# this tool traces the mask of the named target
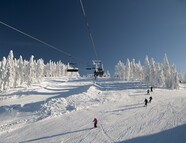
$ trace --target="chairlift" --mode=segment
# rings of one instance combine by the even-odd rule
[[[104,70],[101,68],[97,68],[99,69],[95,70],[95,73],[94,71],[95,76],[100,76],[101,78],[104,74]]]
[[[86,67],[86,70],[92,70],[92,68],[90,67]]]
[[[87,64],[86,66],[86,70],[92,70],[93,68],[94,67],[90,64]]]
[[[104,70],[103,65],[101,61],[102,60],[94,60],[92,61],[94,66],[95,71],[94,72],[94,76],[98,77],[96,76],[98,76],[102,77],[104,73]]]
[[[77,67],[77,63],[75,63],[71,62],[71,56],[69,56],[70,58],[70,62],[68,62],[67,68],[67,72],[78,72],[79,70]]]
[[[74,63],[68,63],[67,68],[67,72],[78,72],[79,70],[78,69],[75,65],[77,64]]]

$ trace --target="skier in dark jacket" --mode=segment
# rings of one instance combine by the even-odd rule
[[[150,90],[151,88],[151,92],[153,92],[153,87],[151,85]]]
[[[151,103],[152,97],[150,95],[149,99],[149,103]]]
[[[97,118],[94,118],[93,123],[94,121],[94,128],[97,128],[97,121],[98,123]]]
[[[145,101],[145,106],[147,106],[148,101],[145,97],[144,103]]]
[[[148,88],[147,93],[148,94],[150,94],[150,90]]]

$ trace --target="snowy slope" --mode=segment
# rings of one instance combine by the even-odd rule
[[[182,88],[178,90],[155,89],[151,94],[153,98],[152,103],[149,103],[147,107],[144,107],[143,101],[150,96],[146,94],[147,86],[141,83],[135,82],[130,82],[114,81],[110,79],[99,79],[96,82],[90,79],[59,79],[44,79],[41,85],[34,85],[28,88],[24,87],[12,90],[8,92],[1,93],[0,100],[0,143],[25,143],[29,142],[36,143],[41,143],[45,142],[50,143],[105,143],[186,143],[186,136],[184,136],[186,131],[186,85],[182,84]],[[98,120],[98,128],[94,129],[92,121],[95,116]]]

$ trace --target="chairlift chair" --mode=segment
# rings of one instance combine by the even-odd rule
[[[86,70],[92,70],[92,66],[89,64],[87,65],[86,66]]]
[[[101,60],[93,60],[94,70],[95,68],[94,74],[95,76],[99,76],[102,77],[104,73],[103,64],[102,65]]]
[[[86,70],[92,70],[92,68],[90,67],[86,67]]]
[[[74,63],[68,63],[67,68],[67,72],[78,72],[79,70],[78,69],[75,65],[77,64]]]
[[[69,62],[68,63],[67,68],[67,72],[78,72],[80,70],[77,68],[77,64],[72,62]],[[71,57],[70,56],[70,61],[71,61]]]

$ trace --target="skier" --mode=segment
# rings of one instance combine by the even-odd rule
[[[145,97],[144,103],[145,101],[145,106],[147,106],[148,101]]]
[[[95,70],[94,73],[95,81],[97,77],[98,76]]]
[[[149,99],[149,103],[151,103],[152,97],[150,95]]]
[[[151,92],[153,92],[153,87],[151,86],[150,90],[151,88]]]
[[[97,128],[97,121],[98,123],[97,118],[94,118],[93,123],[94,121],[94,128]]]
[[[147,94],[150,94],[149,88],[147,91]]]

